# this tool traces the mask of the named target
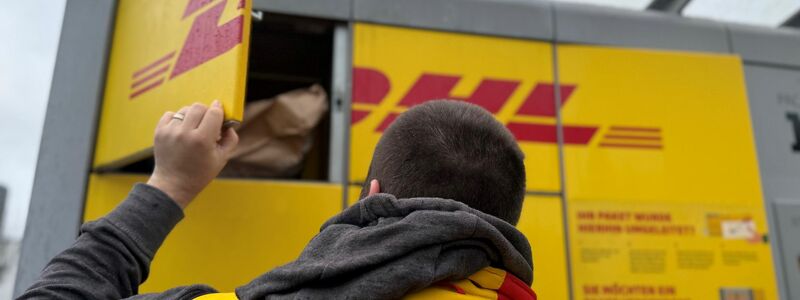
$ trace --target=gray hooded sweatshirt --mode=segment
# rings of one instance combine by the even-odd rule
[[[435,198],[397,199],[389,194],[379,194],[364,199],[335,216],[323,225],[319,234],[310,241],[297,260],[266,273],[235,290],[239,299],[395,299],[445,280],[463,279],[485,267],[492,266],[506,270],[530,285],[533,279],[531,251],[527,240],[514,226],[492,216],[473,209],[457,201]],[[202,284],[175,288],[162,293],[138,295],[138,287],[147,277],[151,260],[167,235],[183,216],[182,211],[167,195],[149,185],[137,184],[126,200],[107,216],[82,226],[80,235],[74,245],[54,258],[43,271],[41,278],[18,299],[192,299],[201,295],[217,292],[212,288]]]

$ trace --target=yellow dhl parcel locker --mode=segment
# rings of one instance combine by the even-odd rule
[[[365,181],[373,150],[383,131],[398,115],[412,106],[431,99],[449,98],[472,102],[489,110],[515,134],[526,157],[527,189],[533,193],[556,194],[560,188],[553,90],[552,45],[543,42],[432,31],[356,23],[354,29],[353,101],[351,114],[350,177],[349,200],[351,204],[358,199],[361,184]],[[567,299],[567,280],[560,198],[551,196],[527,196],[518,228],[530,239],[533,249],[535,278],[533,288],[544,299]],[[568,86],[562,94],[569,94]]]
[[[241,121],[245,98],[245,79],[249,80],[248,63],[251,22],[250,0],[186,1],[120,0],[118,6],[94,162],[95,170],[115,170],[149,156],[156,122],[164,112],[197,102],[208,104],[216,98],[223,102],[228,120]],[[300,182],[233,179],[216,179],[205,189],[185,212],[186,216],[170,235],[154,259],[150,275],[140,292],[156,292],[181,285],[205,283],[223,291],[231,291],[266,271],[295,259],[305,245],[318,231],[323,222],[342,209],[343,185],[323,182]],[[123,199],[134,183],[147,181],[145,174],[117,174],[95,171],[90,177],[84,215],[84,221],[97,219],[111,210]]]
[[[574,124],[594,127],[596,131],[587,145],[565,147],[565,180],[569,211],[569,230],[575,299],[777,299],[773,268],[749,114],[740,59],[735,56],[653,51],[572,45],[560,45],[558,49],[559,82],[577,86],[562,113],[565,130]]]
[[[478,103],[494,113],[516,134],[527,157],[528,189],[537,192],[559,192],[559,172],[554,130],[555,121],[553,73],[552,48],[548,43],[361,24],[354,25],[353,96],[350,183],[357,184],[364,181],[371,151],[383,128],[397,115],[420,99],[432,97],[458,98]],[[257,181],[216,180],[190,209],[187,220],[173,233],[154,262],[152,275],[142,291],[157,291],[180,284],[203,282],[228,291],[261,272],[292,259],[316,231],[323,220],[340,210],[341,186],[329,184],[300,184]],[[230,48],[172,79],[185,43],[178,40],[174,56],[165,49],[147,50],[153,53],[137,58],[128,53],[139,44],[125,41],[151,35],[125,32],[144,29],[157,31],[153,39],[169,29],[186,40],[199,16],[218,13],[215,30],[241,17],[246,19],[241,28],[242,43],[246,43],[249,21],[241,2],[230,0],[192,7],[193,0],[173,7],[148,7],[149,1],[120,1],[106,92],[95,161],[95,167],[115,166],[135,160],[152,145],[152,126],[163,111],[201,100],[189,89],[177,87],[180,78],[194,78],[207,93],[225,101],[230,120],[238,120],[235,112],[243,107],[243,88],[215,90],[219,87],[242,85],[247,46],[225,44]],[[624,149],[655,149],[652,124],[625,119],[597,129],[597,122],[609,120],[588,118],[598,108],[584,109],[580,103],[587,101],[587,91],[597,91],[596,77],[575,79],[605,69],[607,74],[614,74],[615,67],[594,65],[563,52],[559,62],[562,70],[561,87],[567,174],[572,244],[601,244],[597,240],[615,240],[609,236],[578,233],[578,212],[618,210],[631,214],[645,215],[645,219],[675,220],[676,228],[692,222],[705,224],[710,237],[738,246],[749,228],[764,229],[761,202],[741,201],[758,207],[732,209],[723,200],[713,201],[699,214],[691,214],[661,197],[635,194],[646,200],[656,199],[651,207],[636,205],[641,211],[635,211],[624,200],[639,200],[614,188],[606,189],[584,188],[587,183],[571,176],[587,169],[585,155],[601,145],[600,135],[639,126],[644,127],[642,143]],[[519,228],[532,240],[537,277],[534,286],[538,293],[554,299],[566,299],[565,251],[558,198],[528,196]],[[630,268],[631,261],[658,261],[659,249],[645,249],[604,261],[600,259],[605,248],[584,251],[572,246],[576,294],[609,286],[611,291],[647,289],[649,285],[625,282],[606,284],[602,281]],[[90,221],[111,209],[123,197],[133,182],[144,180],[143,176],[95,174],[90,182],[85,219]],[[598,174],[664,174],[662,170],[634,168],[652,168],[654,164],[635,164],[632,171],[626,162],[640,152],[630,152],[613,161],[601,156],[592,161],[608,163],[618,170],[586,176],[602,181]],[[198,265],[194,257],[182,257],[179,253],[196,250],[198,237],[205,237],[210,229],[218,246],[209,246],[207,256],[220,263]],[[732,295],[749,292],[770,298],[772,278],[764,278],[765,285],[749,288],[734,278],[723,290]],[[681,251],[681,266],[694,271],[708,264],[708,251]],[[753,252],[743,248],[726,254],[725,263],[752,266]],[[759,247],[755,272],[771,273],[766,245],[746,244],[741,247]],[[276,223],[267,222],[263,212],[277,212],[282,223],[296,222],[290,230],[275,230]],[[627,112],[644,120],[651,107],[636,103]],[[726,79],[732,75],[728,63],[706,65]],[[739,185],[737,190],[721,191],[718,199],[747,190],[748,185]],[[271,235],[262,241],[251,241],[241,238],[255,233]],[[594,101],[622,101],[607,91]],[[663,273],[653,286],[671,290]],[[248,213],[238,217],[231,205],[248,208]],[[594,267],[576,253],[606,264]],[[652,265],[639,266],[636,272],[660,270]],[[674,283],[676,293],[681,296],[687,286]],[[349,189],[351,201],[359,193],[355,185]],[[129,12],[155,18],[150,20],[128,16]],[[118,26],[122,23],[141,22],[147,26]],[[624,236],[613,245],[631,241],[633,237]],[[635,72],[627,71],[628,81],[636,81]],[[726,129],[741,133],[741,124]],[[695,191],[699,185],[691,185],[683,191]],[[641,84],[660,86],[661,80]],[[670,159],[669,169],[681,164]],[[742,140],[732,147],[742,151]],[[213,201],[231,199],[238,204]],[[746,153],[735,156],[747,161]],[[734,267],[738,270],[754,271],[745,267]],[[667,56],[694,55],[661,53]],[[636,97],[627,97],[625,101],[635,102]],[[309,197],[320,201],[304,203]],[[673,68],[683,65],[670,61]],[[740,106],[733,114],[742,114]]]

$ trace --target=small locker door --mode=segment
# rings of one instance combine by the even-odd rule
[[[226,109],[226,119],[230,122],[241,121],[243,112],[251,17],[251,0],[197,0],[175,1],[147,0],[120,0],[118,5],[97,142],[93,167],[117,167],[140,159],[149,155],[152,147],[153,132],[158,119],[164,112],[197,102],[208,104],[218,98]]]

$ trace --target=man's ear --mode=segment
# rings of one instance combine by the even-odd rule
[[[377,179],[374,179],[370,181],[370,186],[368,194],[368,196],[371,196],[375,194],[380,193],[380,187],[379,183]]]

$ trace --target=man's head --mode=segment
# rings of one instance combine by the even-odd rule
[[[392,194],[399,198],[424,197],[435,197],[451,199],[467,204],[471,207],[503,219],[512,224],[518,221],[525,192],[525,171],[523,161],[524,157],[512,134],[487,111],[477,106],[460,101],[438,100],[415,106],[398,117],[385,131],[376,147],[361,197],[367,196],[370,188],[370,180],[377,179],[381,192]]]

